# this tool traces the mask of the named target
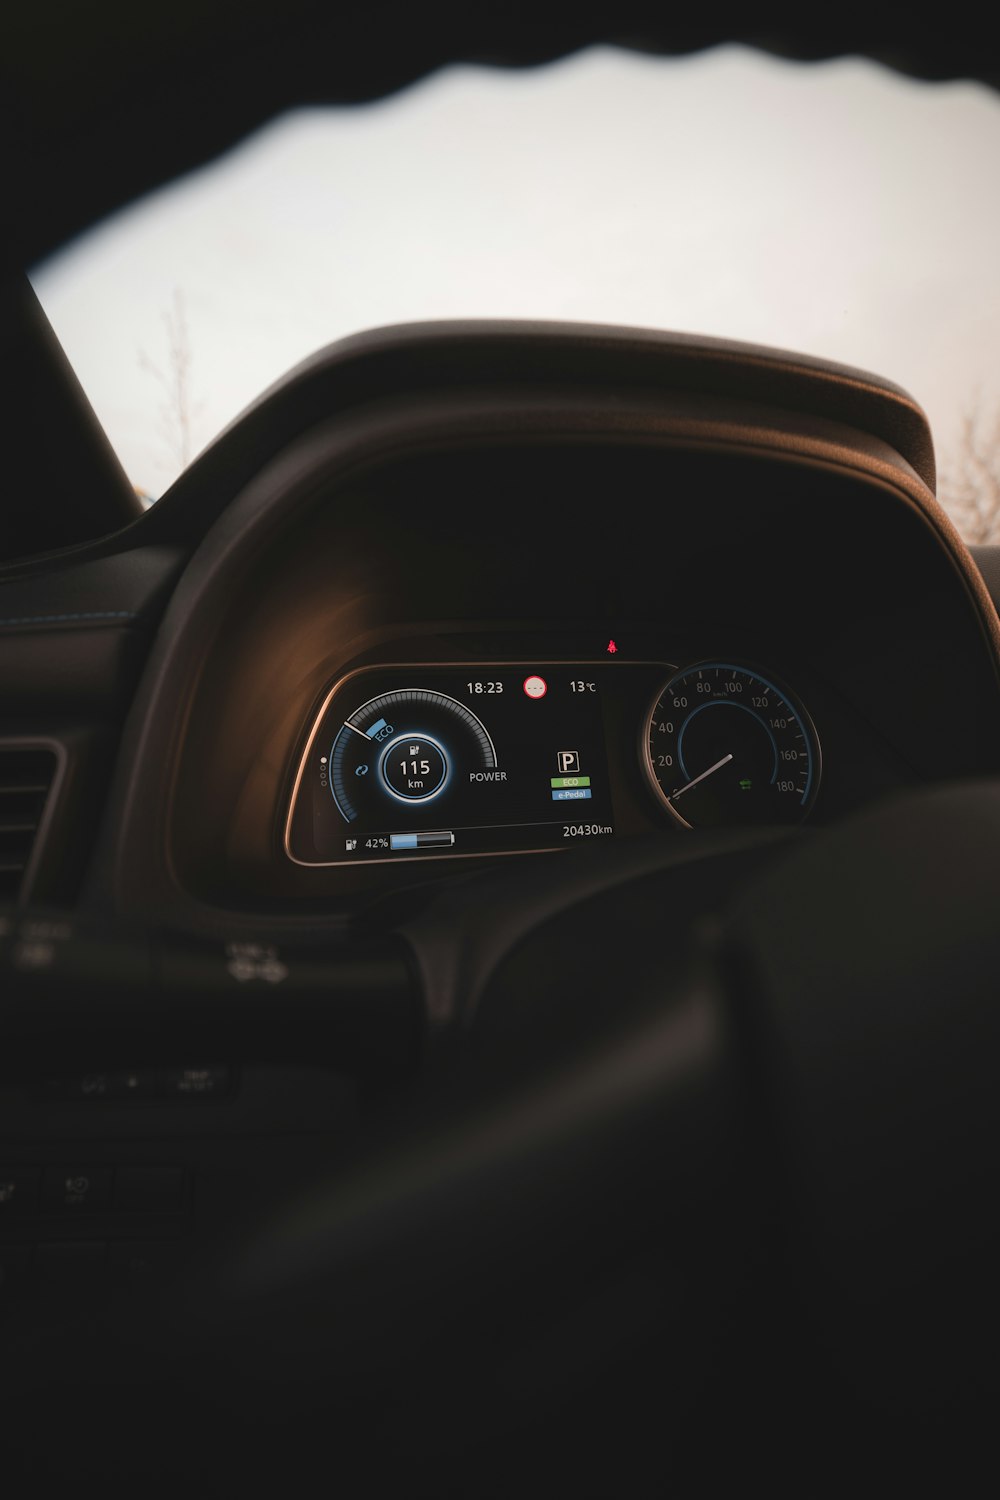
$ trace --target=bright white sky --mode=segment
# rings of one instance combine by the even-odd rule
[[[158,496],[177,473],[163,421],[164,392],[144,364],[170,369],[165,319],[180,292],[188,326],[196,449],[293,364],[331,340],[375,325],[431,318],[502,316],[600,321],[706,333],[787,347],[867,368],[901,383],[926,407],[945,459],[960,415],[976,398],[1000,396],[1000,98],[978,84],[919,84],[855,59],[813,66],[786,64],[733,46],[691,58],[664,60],[601,49],[523,73],[453,67],[389,100],[361,108],[302,111],[278,120],[228,156],[108,220],[32,273],[35,288],[134,483]]]

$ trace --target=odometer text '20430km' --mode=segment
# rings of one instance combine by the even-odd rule
[[[643,757],[653,790],[682,825],[699,828],[798,823],[807,815],[819,787],[820,751],[814,728],[804,708],[790,692],[752,668],[712,661],[695,664],[673,675],[652,704],[645,729]]]

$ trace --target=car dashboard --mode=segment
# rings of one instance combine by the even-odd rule
[[[205,453],[152,512],[104,542],[12,569],[1,582],[6,755],[50,755],[54,771],[0,936],[5,985],[3,1180],[16,1207],[0,1223],[0,1254],[30,1292],[20,1337],[25,1370],[66,1315],[45,1288],[157,1280],[221,1243],[241,1254],[254,1237],[233,1227],[325,1172],[347,1172],[396,1112],[442,1089],[455,1041],[489,1020],[498,953],[535,953],[510,1002],[519,1065],[554,1055],[584,1012],[535,1035],[554,993],[537,996],[549,960],[528,942],[574,895],[595,901],[638,872],[685,871],[653,923],[630,931],[629,958],[673,959],[784,841],[807,839],[907,791],[995,775],[1000,765],[997,615],[981,574],[933,498],[933,452],[923,416],[904,393],[872,377],[779,352],[677,336],[553,325],[467,324],[384,330],[325,350],[262,398]],[[583,991],[609,965],[598,906],[556,989]]]
[[[430,324],[360,336],[317,355],[261,399],[198,460],[159,505],[118,537],[51,564],[25,565],[5,582],[7,735],[50,745],[63,766],[19,901],[77,903],[116,921],[207,933],[261,922],[346,930],[398,891],[419,895],[506,857],[557,857],[577,847],[644,837],[696,842],[721,830],[822,828],[895,791],[994,773],[1000,762],[996,613],[980,574],[933,498],[933,452],[923,413],[887,382],[798,356],[676,335],[540,324]],[[40,601],[56,589],[80,607],[55,615]]]
[[[352,909],[398,885],[439,881],[462,862],[644,834],[672,838],[715,827],[823,825],[891,792],[934,781],[989,774],[1000,758],[992,606],[978,576],[906,459],[840,420],[752,402],[760,371],[733,364],[722,392],[650,391],[651,370],[634,386],[588,385],[577,371],[539,387],[525,346],[524,383],[441,388],[376,399],[322,425],[252,478],[193,562],[207,577],[176,623],[172,670],[183,673],[183,737],[178,740],[177,686],[147,709],[144,740],[128,757],[133,798],[161,820],[155,828],[140,814],[141,840],[160,844],[178,911],[194,902],[280,912]],[[474,337],[462,349],[483,377],[512,336],[495,333],[484,362],[473,361]],[[129,871],[129,900],[141,900],[143,871]],[[701,786],[687,786],[732,750],[736,753]],[[438,334],[428,336],[428,367],[442,354]],[[159,911],[168,893],[162,880],[150,897]],[[947,730],[931,728],[943,697]]]

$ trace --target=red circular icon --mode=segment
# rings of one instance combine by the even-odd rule
[[[531,675],[524,680],[523,689],[526,695],[532,699],[540,699],[545,696],[547,689],[547,684],[543,678],[537,675]]]

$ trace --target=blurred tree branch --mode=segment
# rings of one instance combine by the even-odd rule
[[[139,349],[139,367],[157,380],[166,396],[159,409],[160,432],[170,452],[170,467],[182,472],[187,467],[193,454],[193,428],[200,409],[191,403],[191,376],[192,354],[183,291],[175,288],[171,310],[163,315],[168,341],[167,365],[166,370]]]
[[[1000,407],[990,416],[984,416],[982,397],[977,397],[971,410],[963,418],[960,438],[951,462],[942,472],[938,496],[967,543],[974,545],[1000,543]]]

